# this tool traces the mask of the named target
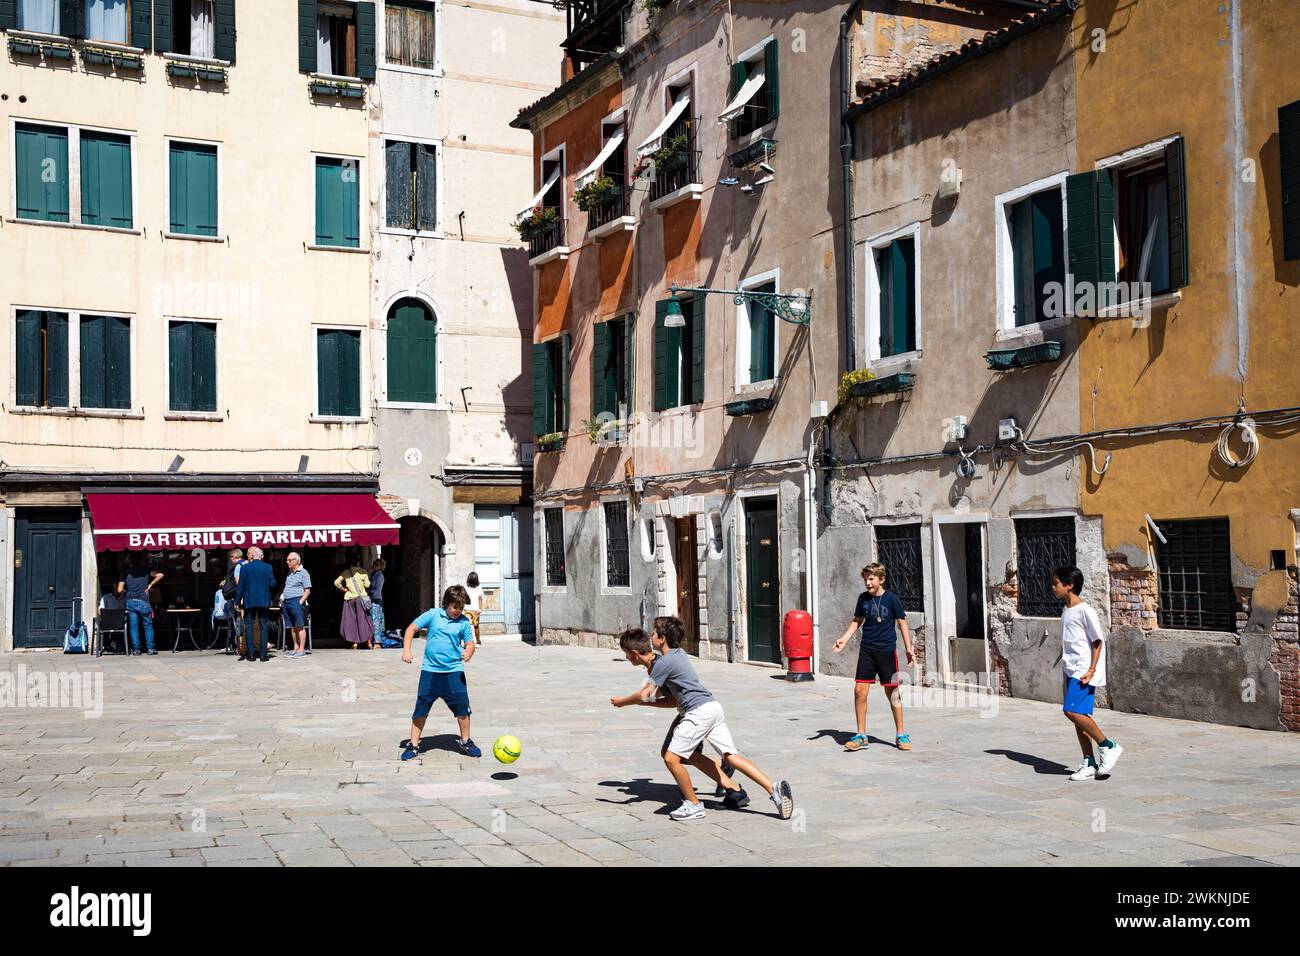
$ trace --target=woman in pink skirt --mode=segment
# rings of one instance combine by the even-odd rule
[[[360,555],[355,553],[350,556],[350,567],[334,581],[335,587],[344,593],[344,602],[341,621],[342,636],[355,649],[363,644],[369,649],[374,647],[374,631],[368,606],[370,579],[361,565]]]

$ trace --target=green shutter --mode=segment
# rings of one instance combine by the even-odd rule
[[[317,39],[318,21],[317,0],[298,0],[299,72],[314,73],[318,72],[317,56],[318,52]]]
[[[68,223],[69,219],[69,172],[68,133],[66,128],[40,126],[20,123],[16,125],[15,133],[17,218],[22,219]]]
[[[337,416],[341,414],[338,374],[339,363],[338,342],[333,330],[317,330],[317,341],[318,414],[325,416]]]
[[[375,4],[371,2],[357,2],[355,6],[356,40],[356,65],[358,78],[365,80],[374,80],[376,75],[376,27]]]
[[[80,405],[85,408],[101,409],[107,407],[105,395],[105,368],[107,360],[106,337],[106,316],[81,316],[80,323],[79,367],[80,371]]]
[[[62,35],[71,38],[80,38],[85,36],[85,21],[84,0],[58,0],[60,7],[60,31]]]
[[[592,382],[591,389],[593,418],[609,410],[608,403],[608,387],[609,371],[608,367],[609,349],[609,328],[607,323],[598,323],[593,326],[591,360]]]
[[[1278,109],[1280,177],[1282,200],[1283,257],[1287,260],[1300,260],[1300,99]]]
[[[1034,313],[1032,321],[1040,321],[1061,316],[1046,316],[1045,304],[1048,296],[1047,286],[1053,283],[1062,288],[1065,282],[1061,198],[1059,190],[1054,189],[1032,195],[1029,200],[1032,211],[1033,294],[1032,300]]]
[[[361,336],[359,331],[335,330],[339,343],[338,348],[339,362],[338,371],[341,414],[348,417],[360,417],[361,410]]]
[[[563,332],[561,339],[560,372],[562,403],[557,430],[563,432],[567,432],[570,426],[570,394],[571,360],[572,345],[570,332]]]
[[[704,397],[705,345],[706,341],[705,328],[706,309],[704,293],[694,293],[691,321],[692,353],[689,405],[702,402]]]
[[[194,410],[193,376],[193,353],[192,334],[194,323],[184,322],[171,322],[169,326],[169,408],[173,411],[186,412]]]
[[[537,436],[549,433],[550,429],[548,411],[550,407],[548,383],[549,362],[547,344],[532,344],[533,411],[533,434]]]
[[[636,312],[631,312],[625,317],[624,334],[624,350],[622,358],[624,365],[624,390],[623,403],[625,407],[619,411],[620,416],[630,418],[635,407],[636,390],[635,386],[636,376]]]
[[[15,335],[16,355],[15,365],[16,391],[16,405],[30,407],[39,404],[42,381],[42,354],[41,327],[44,313],[32,310],[20,310],[15,315],[16,329]]]
[[[214,9],[214,54],[216,58],[233,63],[236,59],[236,20],[235,0],[215,0]]]
[[[127,409],[131,408],[130,320],[122,317],[103,317],[105,359],[104,364],[104,397],[105,407],[113,409]]]
[[[775,314],[769,309],[750,299],[746,307],[750,329],[749,382],[754,383],[770,380],[775,377],[774,359],[775,347]],[[768,283],[755,289],[756,292],[775,293],[775,283]]]
[[[359,248],[359,169],[356,161],[318,157],[316,163],[316,245]]]
[[[131,146],[129,137],[85,131],[81,133],[81,167],[82,223],[128,229],[133,228],[131,166]]]
[[[387,141],[385,147],[385,161],[386,223],[389,228],[412,229],[414,225],[412,186],[412,144],[404,141]]]
[[[1114,219],[1113,186],[1109,170],[1099,170],[1068,176],[1066,182],[1067,229],[1069,252],[1069,270],[1076,291],[1087,285],[1093,288],[1093,298],[1100,309],[1101,286],[1110,286],[1115,280]]]
[[[730,85],[728,95],[728,103],[735,96],[747,78],[748,66],[742,60],[731,65]],[[743,118],[743,112],[741,116],[729,122],[729,136],[736,139],[742,132],[740,122]]]
[[[432,315],[424,305],[413,300],[404,300],[396,305],[390,314],[386,339],[388,399],[394,401],[431,403],[436,402],[436,324]]]
[[[45,401],[51,407],[64,408],[70,405],[69,386],[68,315],[63,313],[46,312],[46,356],[45,360],[46,388]]]
[[[774,39],[767,44],[764,50],[765,66],[765,78],[764,85],[767,101],[767,112],[766,123],[778,118],[780,105],[779,92],[779,42]]]
[[[218,194],[217,171],[217,148],[210,145],[173,142],[170,146],[170,232],[177,234],[215,237],[217,233],[217,210]]]
[[[1031,324],[1033,320],[1032,256],[1033,249],[1032,211],[1028,200],[1020,200],[1009,208],[1013,280],[1013,303],[1014,325],[1018,327]]]
[[[172,4],[171,0],[161,0],[154,11],[153,30],[153,41],[155,51],[161,54],[173,51],[173,33]],[[188,29],[188,24],[182,24],[182,29]]]
[[[193,345],[192,365],[193,381],[192,389],[194,410],[201,412],[217,412],[216,390],[217,376],[216,351],[216,325],[209,323],[192,323],[193,327],[192,339]]]
[[[437,192],[436,159],[435,146],[428,144],[419,144],[415,147],[416,155],[416,166],[417,198],[416,221],[417,228],[422,231],[434,231],[437,227],[436,202]]]
[[[0,0],[0,30],[12,30],[17,29],[17,15],[16,0]]]
[[[665,322],[668,306],[671,300],[658,300],[655,305],[654,348],[654,410],[660,411],[675,407],[678,403],[677,385],[678,381],[677,368],[679,344],[678,329],[666,327]]]
[[[892,338],[896,354],[913,351],[915,347],[915,254],[914,241],[910,238],[895,240],[891,245],[893,292]]]
[[[132,45],[145,50],[152,50],[152,0],[131,0],[129,7],[130,11],[130,36]],[[167,5],[172,0],[162,0],[161,6]]]
[[[1189,282],[1190,264],[1188,246],[1186,173],[1184,141],[1181,136],[1166,145],[1164,151],[1166,166],[1170,291],[1184,288]]]

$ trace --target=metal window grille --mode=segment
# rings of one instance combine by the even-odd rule
[[[606,578],[608,587],[627,587],[630,583],[628,544],[629,535],[627,505],[622,501],[604,503],[606,558]]]
[[[563,516],[563,508],[552,508],[544,510],[545,532],[545,554],[546,578],[548,586],[564,586],[566,582]]]
[[[1162,628],[1235,632],[1236,599],[1231,580],[1231,556],[1228,518],[1195,520],[1156,522],[1167,541],[1162,543],[1157,538],[1158,586],[1159,591],[1158,620]]]
[[[1015,524],[1016,530],[1019,597],[1017,610],[1021,615],[1040,617],[1060,617],[1064,603],[1057,599],[1052,591],[1051,574],[1058,567],[1070,567],[1076,565],[1076,545],[1074,521],[1072,517],[1016,519]]]
[[[922,612],[924,608],[924,579],[921,549],[921,524],[916,524],[902,525],[881,525],[875,527],[877,560],[886,566],[886,587],[900,596],[905,610],[911,612]]]

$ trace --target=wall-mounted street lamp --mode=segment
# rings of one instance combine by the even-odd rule
[[[785,294],[753,291],[684,287],[673,284],[670,288],[671,295],[664,320],[665,327],[682,328],[685,323],[678,295],[688,293],[723,294],[732,296],[735,303],[739,305],[754,301],[784,321],[806,327],[810,325],[812,313],[811,292],[805,295]]]

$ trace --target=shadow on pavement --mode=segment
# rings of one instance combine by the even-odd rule
[[[609,802],[623,805],[644,802],[658,802],[664,806],[655,813],[667,814],[681,802],[681,793],[675,784],[657,783],[647,778],[637,778],[631,781],[602,781],[599,785],[603,787],[618,788],[620,792],[628,796],[627,800],[614,800],[603,798],[596,798],[600,802]]]
[[[423,753],[435,750],[442,750],[455,753],[461,753],[457,744],[458,738],[453,734],[444,734],[433,736],[422,736],[419,741],[418,752]],[[409,738],[404,738],[398,744],[398,748],[405,748],[410,742]]]
[[[1069,767],[1050,760],[1019,752],[999,749],[985,751],[987,754],[1005,756],[1009,759],[1021,764],[1033,767],[1037,774],[1069,775],[1073,772]]]
[[[838,746],[842,747],[854,736],[855,732],[835,730],[820,730],[807,739],[811,741],[819,740],[824,737],[830,737]],[[868,734],[868,744],[880,744],[888,746],[892,749],[896,746],[894,742]]]

